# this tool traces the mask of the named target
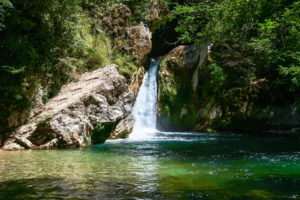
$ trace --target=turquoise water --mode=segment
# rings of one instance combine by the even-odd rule
[[[0,152],[0,199],[10,200],[17,199],[244,199],[300,199],[300,139],[296,136],[285,137],[270,135],[207,134],[189,133],[157,133],[159,137],[146,141],[137,141],[125,140],[109,141],[104,144],[81,149],[8,152]]]

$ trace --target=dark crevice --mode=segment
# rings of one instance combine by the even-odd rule
[[[115,129],[119,121],[115,122],[112,122],[99,124],[95,124],[94,127],[93,131],[91,133],[91,138],[92,144],[99,144],[103,143],[108,139],[111,134]]]
[[[166,54],[177,46],[183,44],[178,41],[178,33],[174,32],[176,31],[174,30],[177,24],[176,20],[171,22],[169,22],[164,25],[152,35],[152,50],[149,57],[157,57],[162,56]]]

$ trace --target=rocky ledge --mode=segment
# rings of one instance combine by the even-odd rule
[[[105,141],[109,137],[113,138],[126,137],[132,130],[134,120],[131,114],[134,95],[130,90],[125,78],[119,74],[116,65],[110,65],[92,72],[83,74],[78,81],[64,86],[58,95],[45,104],[41,112],[31,119],[29,123],[18,128],[4,144],[2,150],[45,149],[60,147],[77,147],[100,143]]]

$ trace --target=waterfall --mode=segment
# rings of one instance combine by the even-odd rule
[[[135,122],[133,130],[129,137],[131,139],[149,139],[155,133],[156,129],[157,107],[157,75],[158,67],[160,59],[159,58],[155,59],[151,59],[151,65],[149,70],[145,73],[142,84],[139,90],[134,106],[133,110],[133,114],[135,118]]]

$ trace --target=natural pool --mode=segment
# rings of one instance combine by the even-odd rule
[[[0,199],[10,200],[17,199],[244,199],[300,199],[300,142],[299,137],[295,136],[284,137],[271,135],[208,134],[190,133],[158,133],[156,138],[146,141],[139,141],[123,140],[109,141],[104,144],[81,149],[5,152],[0,152]]]

